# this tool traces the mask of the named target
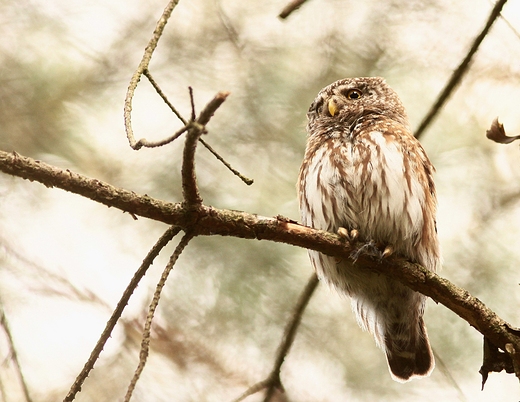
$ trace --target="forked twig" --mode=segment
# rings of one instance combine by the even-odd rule
[[[170,273],[183,250],[194,236],[191,232],[186,232],[177,246],[164,270],[155,290],[149,309],[144,327],[138,366],[130,383],[123,401],[128,402],[131,398],[136,385],[145,366],[149,352],[151,326],[156,309],[158,305],[162,290]]]
[[[124,104],[124,121],[127,137],[131,147],[135,150],[145,147],[151,148],[165,145],[173,141],[185,132],[192,128],[195,117],[195,107],[193,99],[193,92],[191,86],[189,89],[190,93],[191,111],[191,118],[190,122],[186,121],[167,98],[151,74],[148,68],[153,54],[157,46],[158,42],[171,15],[179,0],[170,0],[157,24],[152,36],[146,48],[141,61],[131,79],[127,92]],[[132,103],[135,92],[142,75],[145,75],[158,94],[172,111],[184,125],[171,136],[159,141],[150,141],[144,138],[137,141],[136,142],[131,123]],[[239,177],[244,182],[249,185],[253,183],[253,181],[242,175],[236,170],[211,148],[207,143],[203,142],[204,146],[233,173]],[[211,116],[220,104],[211,111],[207,108],[213,105],[207,105],[199,117],[197,123],[204,125],[208,123]],[[209,115],[203,116],[210,111]]]
[[[317,275],[314,272],[309,279],[294,308],[293,313],[284,331],[282,340],[278,348],[275,361],[271,372],[267,378],[253,385],[240,396],[232,402],[238,402],[242,401],[247,397],[260,391],[266,388],[266,393],[264,398],[264,402],[269,402],[277,389],[283,391],[283,387],[281,382],[280,375],[281,367],[293,343],[304,312],[319,283]]]
[[[493,24],[500,15],[501,11],[507,0],[498,0],[496,3],[489,16],[485,26],[478,36],[475,39],[469,51],[459,66],[453,73],[446,85],[439,95],[436,101],[432,106],[415,132],[415,136],[419,138],[437,115],[451,94],[462,79],[469,67],[469,65],[474,55],[477,51],[480,45],[488,33]]]
[[[183,152],[182,167],[181,171],[182,177],[182,186],[184,202],[188,205],[192,206],[202,204],[202,199],[199,193],[196,181],[195,164],[195,152],[197,143],[200,137],[205,131],[205,126],[215,112],[225,100],[229,94],[228,92],[219,92],[206,106],[201,112],[195,122],[190,123],[190,128],[187,135]]]
[[[159,239],[149,252],[136,272],[128,285],[106,325],[88,360],[80,373],[76,379],[63,402],[70,402],[74,400],[76,395],[80,390],[85,380],[88,376],[104,347],[129,300],[132,294],[140,281],[144,276],[156,257],[160,252],[181,229],[175,226],[171,226],[166,231]]]
[[[144,73],[150,81],[152,85],[156,90],[159,95],[172,111],[184,124],[184,126],[171,136],[165,139],[154,142],[151,142],[144,139],[141,139],[142,146],[149,147],[156,147],[168,144],[176,139],[190,128],[189,122],[185,120],[171,103],[162,91],[157,83],[153,78],[147,69]],[[229,170],[243,181],[246,185],[253,185],[254,180],[243,175],[235,169],[206,142],[201,138],[199,136],[199,141]],[[194,99],[193,96],[193,91],[192,87],[189,87],[190,100],[191,106],[191,122],[196,119]]]

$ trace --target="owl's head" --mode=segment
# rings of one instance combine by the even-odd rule
[[[406,126],[409,125],[405,109],[396,93],[388,86],[383,78],[377,77],[360,77],[339,80],[322,89],[311,105],[307,114],[309,131],[312,132],[314,128],[340,125],[350,127],[361,117],[371,115],[375,117],[381,115],[396,121]]]

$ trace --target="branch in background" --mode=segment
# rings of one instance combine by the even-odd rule
[[[64,170],[12,153],[0,152],[0,170],[6,173],[32,180],[36,180],[49,187],[57,187],[79,194],[108,206],[117,208],[132,214],[179,226],[184,230],[191,230],[194,235],[219,235],[279,242],[318,251],[328,255],[349,259],[356,246],[348,243],[335,234],[309,228],[281,219],[263,217],[242,212],[218,209],[203,205],[188,210],[182,203],[174,204],[139,195],[127,190],[116,188],[106,183]],[[356,262],[360,267],[393,277],[412,289],[421,293],[444,305],[457,314],[484,335],[496,346],[505,351],[507,344],[512,344],[517,353],[513,357],[520,360],[520,338],[508,323],[503,320],[476,298],[463,289],[418,265],[394,256],[377,263],[369,257],[361,255]]]
[[[6,335],[8,343],[9,351],[9,355],[14,365],[16,374],[21,387],[26,402],[33,402],[31,397],[28,389],[27,384],[23,375],[19,361],[17,351],[15,347],[10,328],[2,306],[0,306],[0,325],[4,331]]]
[[[269,402],[277,389],[283,391],[283,388],[280,377],[281,367],[293,343],[304,312],[319,283],[319,279],[314,272],[309,279],[303,291],[300,296],[296,305],[290,321],[288,322],[283,335],[282,341],[278,349],[273,369],[269,377],[271,381],[266,393],[264,400],[264,402]]]
[[[278,16],[278,17],[282,19],[286,19],[293,12],[300,8],[307,0],[293,0],[285,6]]]
[[[255,384],[246,390],[243,394],[232,402],[240,402],[249,396],[254,394],[266,388],[266,394],[264,398],[264,402],[269,402],[272,398],[277,390],[284,392],[280,377],[281,367],[293,343],[304,312],[319,283],[317,275],[314,272],[309,279],[295,306],[291,319],[287,324],[283,334],[282,340],[279,346],[272,371],[267,378]]]
[[[144,276],[151,265],[162,249],[170,242],[173,237],[179,233],[180,228],[171,225],[159,239],[149,252],[129,283],[106,325],[106,326],[81,372],[80,372],[64,400],[64,402],[70,402],[74,400],[77,393],[80,392],[82,386],[100,355],[106,343],[110,337],[114,328],[121,316],[124,309],[127,305],[131,296],[141,280]]]
[[[437,115],[455,88],[460,82],[467,71],[470,63],[474,55],[495,21],[500,15],[501,11],[507,0],[498,0],[489,16],[486,24],[482,31],[475,39],[469,51],[457,69],[453,73],[451,77],[433,105],[415,132],[415,136],[419,138]]]

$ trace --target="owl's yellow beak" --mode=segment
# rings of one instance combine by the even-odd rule
[[[333,97],[332,99],[330,99],[328,103],[328,107],[329,113],[333,116],[337,113],[338,109],[337,105]]]

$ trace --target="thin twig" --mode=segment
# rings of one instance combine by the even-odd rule
[[[200,137],[205,131],[205,126],[209,121],[215,112],[225,100],[230,92],[219,92],[205,107],[201,112],[196,121],[192,123],[187,135],[183,152],[183,156],[181,172],[182,178],[182,186],[184,202],[188,205],[192,206],[201,204],[202,202],[198,189],[195,168],[195,152],[197,143]]]
[[[129,402],[131,398],[136,385],[145,366],[149,352],[151,326],[156,309],[158,305],[162,290],[170,273],[179,257],[182,252],[189,242],[193,237],[192,232],[187,232],[180,241],[166,266],[158,283],[151,302],[149,308],[143,332],[139,362],[138,366],[130,383],[125,396],[124,401]]]
[[[106,325],[101,335],[84,367],[76,379],[63,402],[70,402],[74,400],[76,395],[80,390],[85,380],[88,376],[104,347],[129,300],[132,294],[140,281],[144,276],[156,257],[160,252],[181,229],[175,226],[171,226],[166,231],[159,239],[146,256],[141,265],[134,275],[124,292]]]
[[[280,376],[281,367],[293,343],[304,312],[319,283],[317,275],[314,272],[309,279],[296,304],[292,315],[284,331],[282,339],[277,351],[275,360],[272,371],[267,378],[255,384],[249,388],[233,402],[239,402],[243,400],[247,397],[260,391],[266,388],[266,393],[264,398],[264,402],[269,402],[273,396],[274,392],[278,389],[283,391],[283,387],[281,383]]]
[[[146,47],[141,61],[131,79],[127,92],[124,104],[124,121],[126,133],[131,147],[136,150],[142,147],[141,140],[137,141],[135,139],[131,123],[132,102],[136,88],[144,71],[147,70],[153,53],[157,46],[159,40],[170,17],[173,10],[180,0],[170,0],[157,23],[151,39]]]
[[[242,394],[237,398],[232,401],[233,402],[240,402],[242,401],[248,397],[259,392],[268,387],[271,381],[271,377],[263,380],[256,383],[250,387]]]
[[[193,121],[196,119],[195,102],[194,103],[193,88],[190,86],[188,87],[190,100],[191,110],[191,121]]]
[[[439,95],[436,101],[422,121],[415,132],[415,136],[419,138],[437,115],[455,88],[460,82],[467,71],[470,63],[474,55],[477,51],[480,45],[488,33],[493,24],[499,16],[502,9],[507,0],[498,0],[496,3],[489,16],[485,26],[478,36],[475,39],[469,51],[459,66],[453,73],[446,85]]]
[[[199,141],[227,168],[234,174],[240,178],[244,183],[248,185],[252,185],[254,182],[254,180],[243,175],[238,171],[235,169],[226,161],[207,143],[201,138],[199,138]]]
[[[520,38],[520,33],[501,13],[500,16],[502,20],[503,20],[510,29],[515,35],[519,40]]]
[[[230,93],[226,91],[219,91],[215,96],[204,108],[199,115],[196,121],[199,124],[205,126],[209,121],[218,108],[219,108],[229,95]]]
[[[172,142],[179,137],[185,132],[189,130],[190,126],[189,122],[188,125],[184,126],[177,131],[169,137],[166,138],[161,140],[155,141],[149,141],[143,138],[139,140],[139,143],[140,147],[150,148],[159,147],[167,144],[171,142]]]
[[[151,84],[158,94],[163,100],[166,104],[184,125],[187,125],[188,123],[177,110],[169,100],[153,77],[148,69],[144,69],[143,73],[148,79]]]
[[[15,371],[22,389],[24,397],[26,402],[33,402],[29,392],[27,384],[24,377],[18,357],[17,351],[15,347],[11,331],[4,311],[3,306],[0,305],[0,325],[3,329],[6,335],[9,347],[10,356],[14,364]]]
[[[293,0],[285,6],[278,16],[278,17],[282,19],[286,19],[293,12],[301,7],[307,0]]]

